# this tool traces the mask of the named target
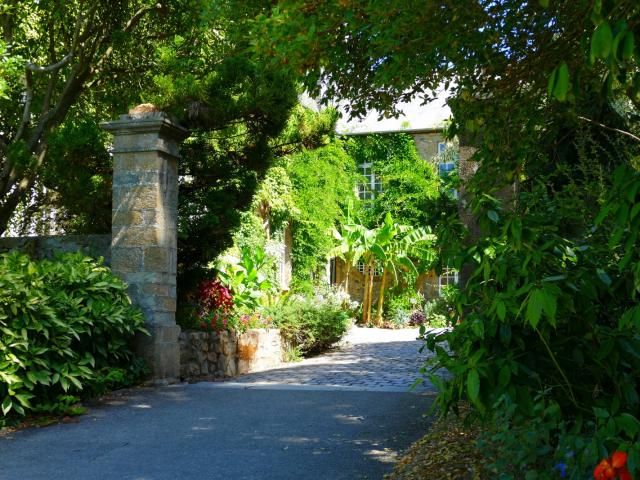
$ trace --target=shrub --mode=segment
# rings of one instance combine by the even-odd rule
[[[198,291],[198,298],[201,308],[201,315],[203,316],[214,312],[229,313],[233,307],[233,297],[229,289],[221,284],[218,280],[209,280],[201,282]]]
[[[216,330],[227,329],[227,322],[234,306],[233,296],[230,289],[222,284],[219,280],[205,280],[200,283],[196,296],[197,302],[194,306],[193,310],[187,321],[182,321],[184,328],[197,328],[206,329],[211,328]]]
[[[427,318],[424,312],[420,311],[416,311],[411,314],[410,319],[410,324],[413,325],[421,325],[425,324]]]
[[[419,310],[424,300],[420,293],[412,290],[403,288],[402,290],[398,290],[392,289],[385,303],[385,310],[384,315],[387,325],[397,328],[401,328],[409,326],[412,322],[412,314]]]
[[[310,297],[303,297],[295,295],[283,300],[280,304],[271,309],[275,325],[280,329],[285,342],[305,356],[316,354],[329,348],[343,337],[349,327],[349,314],[341,306],[339,295],[327,297],[320,296]]]
[[[269,328],[273,325],[273,318],[269,315],[264,315],[258,312],[250,314],[244,314],[236,315],[213,313],[203,318],[199,325],[202,330],[206,330],[210,329],[216,331],[230,331],[242,333],[247,331],[248,329]]]
[[[447,318],[448,318],[447,306],[443,299],[439,298],[440,299],[430,300],[426,302],[423,308],[424,321],[422,324],[427,327],[436,328],[440,328],[448,326]]]
[[[132,382],[141,373],[142,365],[135,357],[130,342],[136,333],[144,331],[142,314],[132,307],[126,293],[126,285],[99,262],[79,254],[65,254],[56,261],[32,261],[23,253],[0,254],[0,401],[3,415],[16,413],[24,415],[27,411],[61,411],[76,400],[75,394],[97,394],[107,388]]]
[[[263,249],[259,248],[252,250],[241,248],[241,259],[235,261],[223,260],[218,265],[220,281],[233,293],[234,313],[252,313],[269,301],[269,297],[275,288],[266,276],[271,260],[265,253]]]

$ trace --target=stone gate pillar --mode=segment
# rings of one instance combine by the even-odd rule
[[[179,377],[179,350],[178,337],[181,329],[175,323],[176,300],[178,168],[178,143],[188,136],[188,132],[171,121],[167,116],[150,105],[141,105],[117,120],[100,125],[114,135],[113,158],[113,187],[111,265],[113,272],[129,284],[129,293],[134,304],[140,307],[146,319],[146,326],[151,336],[138,339],[138,350],[151,368],[153,382],[166,383],[177,381]]]

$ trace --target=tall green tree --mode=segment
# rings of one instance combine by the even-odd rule
[[[285,129],[292,109],[297,101],[296,85],[287,73],[252,58],[247,51],[249,44],[245,33],[247,22],[268,8],[268,3],[262,1],[240,2],[231,1],[179,0],[166,3],[145,1],[65,2],[48,0],[34,3],[9,1],[0,6],[0,73],[2,78],[0,100],[0,233],[6,229],[7,222],[21,201],[30,204],[31,190],[44,186],[51,194],[47,199],[62,213],[59,217],[66,230],[82,233],[108,230],[109,207],[98,213],[93,206],[108,206],[110,166],[105,139],[97,125],[101,121],[110,119],[138,103],[149,102],[170,113],[195,134],[189,153],[197,146],[215,155],[227,148],[230,162],[257,174],[265,171],[273,155],[271,142]],[[202,156],[196,153],[186,169],[188,176],[197,169]],[[96,160],[84,164],[85,157]],[[95,202],[86,201],[87,196],[95,198]],[[248,189],[256,182],[247,181]]]
[[[154,50],[151,39],[171,33],[175,27],[173,15],[182,2],[176,3],[172,9],[153,1],[54,1],[26,2],[7,0],[0,7],[0,194],[0,233],[4,232],[8,222],[17,205],[28,195],[48,159],[50,138],[87,96],[87,92],[122,106],[131,98],[131,86],[135,80],[134,75],[146,72],[149,59]]]

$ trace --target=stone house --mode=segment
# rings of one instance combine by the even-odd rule
[[[427,162],[432,162],[441,175],[446,175],[457,167],[456,162],[449,157],[442,155],[445,151],[450,151],[456,146],[445,139],[443,134],[444,128],[443,121],[438,125],[420,128],[404,128],[393,130],[368,130],[342,133],[349,136],[377,134],[390,134],[403,133],[411,135],[421,159]],[[446,285],[458,283],[458,271],[449,270],[438,276],[434,271],[419,275],[415,287],[426,299],[434,299],[441,295],[442,289]],[[372,199],[382,190],[381,182],[376,177],[372,163],[358,165],[366,186],[359,185],[358,193],[361,199]],[[356,267],[352,268],[349,277],[349,293],[354,300],[361,300],[363,296],[365,279],[364,270],[364,263],[360,262]],[[343,284],[347,271],[347,266],[341,259],[331,259],[329,266],[329,279],[332,284]],[[376,269],[374,276],[374,303],[378,297],[382,273],[381,269]],[[457,196],[457,192],[452,192],[453,195]]]

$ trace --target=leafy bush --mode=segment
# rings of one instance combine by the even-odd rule
[[[188,317],[188,321],[181,322],[185,328],[197,328],[198,325],[201,329],[215,328],[219,319],[228,318],[234,306],[233,296],[229,288],[225,286],[218,280],[205,280],[200,283],[197,293],[197,302],[194,306],[192,314]]]
[[[349,326],[349,313],[342,308],[342,301],[339,294],[328,296],[318,295],[314,297],[305,297],[294,295],[284,299],[276,306],[270,309],[275,325],[279,328],[286,343],[304,356],[316,354],[329,348],[343,337]]]
[[[56,261],[32,261],[23,253],[0,254],[0,401],[3,415],[16,413],[24,415],[27,411],[58,411],[77,401],[76,394],[95,394],[117,385],[129,383],[141,373],[142,367],[131,349],[131,341],[136,333],[144,332],[142,314],[132,307],[126,293],[126,285],[99,262],[79,254],[65,254]]]
[[[411,315],[416,311],[420,309],[424,300],[421,294],[410,289],[403,288],[396,293],[388,295],[385,305],[384,317],[388,323],[395,327],[401,327],[408,326],[411,322]]]
[[[424,323],[425,327],[438,328],[444,328],[452,325],[456,317],[455,304],[455,300],[456,296],[459,292],[459,288],[455,285],[447,285],[442,288],[441,297],[425,302],[423,309],[424,317]]]
[[[258,312],[250,314],[238,314],[240,315],[214,313],[202,319],[199,326],[202,330],[226,331],[243,333],[249,329],[268,328],[273,327],[273,318],[269,315],[264,315]]]
[[[446,302],[441,298],[430,300],[425,303],[422,314],[423,314],[423,322],[420,324],[433,328],[440,328],[448,326],[448,310]]]
[[[237,261],[222,261],[219,265],[219,277],[222,283],[231,290],[236,314],[254,312],[269,301],[269,295],[273,289],[273,285],[268,279],[266,273],[269,267],[270,259],[260,247],[255,249],[241,248],[241,258]]]
[[[638,193],[640,189],[640,173],[625,164],[617,167],[609,185],[598,187],[599,173],[566,183],[551,197],[545,185],[556,180],[557,171],[542,184],[529,186],[529,191],[520,193],[518,210],[501,209],[499,201],[487,200],[487,213],[479,220],[490,234],[466,251],[468,263],[474,266],[464,291],[455,296],[456,315],[460,320],[453,330],[431,338],[427,344],[438,356],[439,365],[453,374],[447,383],[432,375],[441,390],[438,401],[443,410],[462,399],[471,401],[488,429],[487,454],[495,456],[494,468],[506,479],[522,478],[522,472],[531,472],[527,478],[552,478],[555,464],[567,465],[568,478],[585,478],[599,461],[617,449],[629,452],[629,470],[636,475],[640,468],[640,395],[640,309],[637,302],[640,285]],[[589,159],[576,158],[577,164],[586,171]],[[597,197],[607,198],[601,209],[597,209]],[[442,341],[449,343],[449,352],[436,346]],[[547,212],[558,212],[552,219]]]

